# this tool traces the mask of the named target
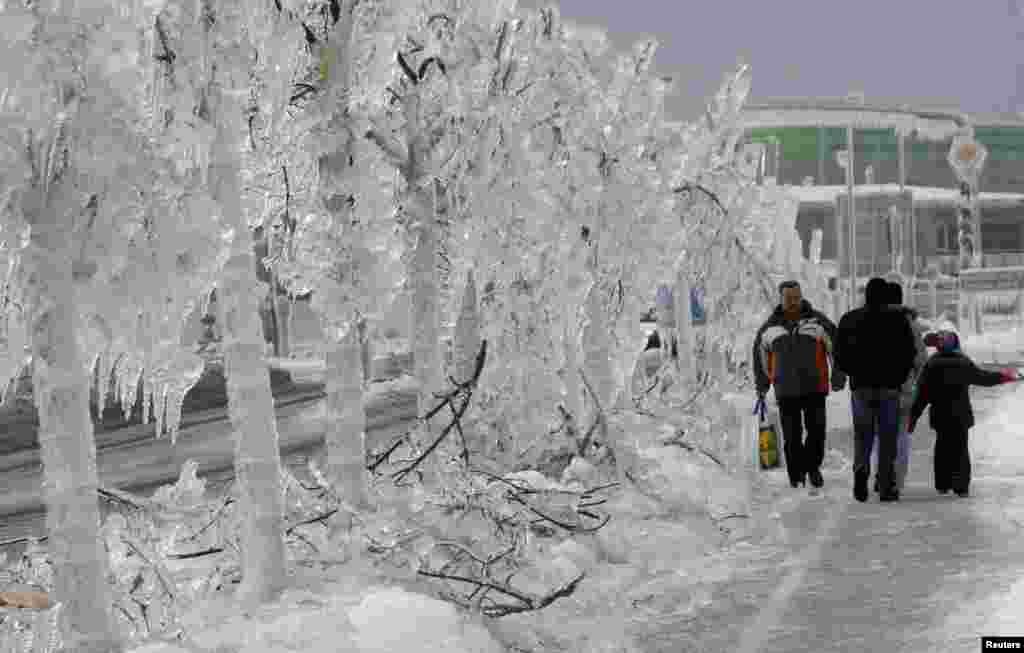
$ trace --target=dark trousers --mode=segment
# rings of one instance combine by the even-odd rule
[[[824,394],[813,394],[797,397],[782,397],[777,400],[783,434],[785,459],[790,482],[797,483],[802,482],[809,471],[820,469],[824,456],[826,428],[826,407]],[[806,439],[802,436],[806,427]]]
[[[895,488],[894,466],[897,450],[900,393],[898,389],[875,388],[860,388],[853,390],[851,399],[855,439],[853,468],[855,476],[862,475],[866,478],[870,473],[870,457],[873,440],[877,438],[878,454],[878,483],[883,492]]]
[[[969,488],[971,477],[971,465],[968,444],[968,428],[954,427],[937,431],[934,453],[934,479],[936,489],[940,491],[953,490],[957,492],[966,492]]]

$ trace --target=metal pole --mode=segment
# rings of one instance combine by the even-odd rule
[[[910,275],[916,277],[918,273],[918,236],[917,225],[916,208],[911,195],[910,208],[910,234],[911,250]]]
[[[855,168],[854,147],[854,130],[851,123],[847,128],[847,150],[848,154],[847,177],[847,187],[849,199],[848,206],[849,249],[851,260],[851,308],[858,305],[857,287],[858,267],[856,240],[856,217],[854,193],[854,172]]]
[[[905,149],[905,134],[903,130],[897,128],[898,162],[899,169],[898,171],[899,177],[898,181],[901,195],[905,191],[906,172]]]
[[[871,220],[872,243],[871,250],[871,270],[870,275],[873,276],[877,274],[878,266],[877,262],[879,233],[878,232],[879,220],[877,215],[871,215],[870,210],[869,213]]]
[[[817,181],[817,185],[829,185],[825,173],[826,139],[826,128],[823,126],[819,126],[817,135],[818,143],[818,158]]]

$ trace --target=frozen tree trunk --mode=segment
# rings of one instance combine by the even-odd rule
[[[419,223],[417,239],[410,265],[409,276],[412,288],[410,307],[410,335],[414,374],[419,382],[418,412],[422,415],[435,405],[431,393],[440,390],[441,353],[440,348],[440,286],[438,276],[438,235],[431,202],[425,189],[418,189],[409,208],[417,212],[411,217],[413,222]]]
[[[263,354],[263,341],[258,310],[262,295],[252,255],[251,237],[241,204],[241,149],[244,138],[242,126],[242,101],[248,88],[243,64],[236,59],[242,50],[233,15],[213,14],[212,0],[201,0],[211,21],[231,50],[218,55],[217,86],[211,95],[211,121],[217,129],[212,149],[209,181],[213,197],[218,202],[224,222],[234,227],[235,235],[230,258],[225,267],[218,294],[219,321],[222,326],[229,415],[235,435],[235,470],[240,496],[240,512],[243,516],[242,559],[243,580],[238,590],[238,598],[246,605],[271,600],[283,589],[286,579],[283,528],[283,496],[279,443],[268,371]]]
[[[368,376],[368,342],[359,333],[365,328],[356,322],[344,326],[346,333],[338,340],[334,328],[324,329],[328,339],[326,347],[326,373],[328,426],[325,435],[328,477],[343,499],[355,508],[368,506],[367,481],[365,471],[365,416],[363,406],[363,383]],[[327,46],[332,57],[327,66],[327,97],[333,112],[329,124],[335,132],[347,135],[335,150],[320,157],[318,163],[320,184],[319,193],[323,207],[335,224],[347,224],[351,219],[351,196],[345,188],[344,183],[351,167],[351,129],[347,113],[352,61],[351,48],[356,0],[341,0],[339,18],[328,38]],[[325,320],[333,321],[336,316],[324,315]],[[334,310],[347,310],[346,306]]]
[[[108,561],[99,536],[98,480],[94,434],[88,406],[90,383],[74,331],[77,320],[67,225],[60,219],[68,207],[55,207],[51,197],[63,188],[61,184],[47,196],[38,187],[29,192],[23,213],[33,229],[25,260],[30,308],[34,396],[39,418],[38,435],[44,474],[43,489],[54,578],[54,598],[63,604],[62,629],[68,650],[84,653],[110,653],[123,651],[112,612],[112,598],[108,582]]]
[[[239,489],[241,513],[244,517],[242,545],[242,561],[243,581],[238,591],[239,598],[246,603],[272,600],[285,585],[285,563],[283,529],[283,503],[279,441],[268,371],[263,356],[263,345],[258,318],[259,289],[252,272],[251,254],[236,250],[226,267],[219,297],[224,335],[223,345],[229,414],[235,437],[234,467]]]
[[[273,301],[272,307],[274,314],[275,333],[274,342],[274,355],[283,358],[289,358],[291,354],[290,337],[290,319],[291,303],[289,298],[281,296],[277,293],[277,274],[271,274],[271,281]]]
[[[598,408],[607,412],[614,393],[616,381],[611,362],[611,349],[608,334],[608,326],[598,288],[594,286],[589,292],[585,303],[586,325],[582,335],[585,373],[591,388],[596,395],[599,406],[594,403],[595,397],[588,395],[590,410],[587,422],[583,428],[588,428],[597,417]]]
[[[332,343],[326,353],[327,426],[325,436],[328,477],[343,499],[354,508],[364,508],[368,506],[365,454],[365,436],[366,420],[363,405],[363,373],[362,346],[357,327],[353,324],[349,326],[340,343]]]
[[[565,385],[567,397],[566,401],[568,410],[573,417],[578,422],[582,415],[582,406],[581,383],[579,376],[579,370],[576,323],[575,316],[575,305],[566,308],[564,319],[564,332],[563,346],[565,361]]]
[[[471,269],[468,274],[459,314],[456,321],[453,345],[453,359],[452,370],[454,378],[458,381],[462,382],[470,380],[475,370],[476,358],[481,346],[480,317],[477,302],[477,293],[473,274]]]
[[[580,252],[575,248],[571,253],[566,266],[562,289],[563,323],[563,354],[565,362],[565,373],[566,407],[578,425],[583,416],[582,389],[579,374],[579,362],[578,347],[579,343],[577,323],[578,305],[574,298],[574,288],[582,273],[577,256]]]

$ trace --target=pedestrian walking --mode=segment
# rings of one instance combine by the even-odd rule
[[[835,365],[849,377],[855,438],[854,449],[854,497],[860,502],[867,501],[871,443],[877,440],[880,499],[887,502],[899,500],[894,467],[897,444],[899,401],[903,387],[913,367],[916,354],[913,331],[904,313],[888,307],[888,290],[886,280],[876,277],[867,282],[864,306],[847,312],[840,320],[834,351]]]
[[[780,303],[757,332],[753,345],[752,362],[758,399],[762,401],[770,388],[774,387],[781,422],[786,466],[791,487],[805,486],[807,479],[815,489],[824,486],[820,468],[824,458],[826,429],[826,397],[830,389],[841,390],[845,385],[845,375],[829,363],[836,331],[835,324],[802,297],[801,287],[797,281],[785,281],[779,285]]]
[[[903,305],[903,293],[901,285],[896,282],[887,282],[887,302],[889,306],[906,316],[914,333],[916,353],[912,370],[901,388],[898,415],[897,449],[894,465],[894,476],[897,489],[902,493],[909,466],[909,458],[911,449],[910,434],[906,427],[908,423],[911,408],[915,395],[917,380],[928,358],[928,354],[924,339],[927,329],[926,325],[919,319],[918,314],[914,309]],[[873,447],[874,436],[872,442],[866,445],[872,452],[872,460],[876,470],[874,490],[877,494],[880,490],[877,473],[877,448]]]
[[[961,351],[958,337],[953,331],[941,331],[935,338],[938,351],[929,358],[921,373],[917,396],[911,408],[908,430],[912,432],[925,407],[929,407],[930,425],[936,432],[933,466],[935,488],[942,495],[952,490],[960,497],[968,497],[971,478],[971,465],[968,443],[968,432],[975,424],[968,386],[975,385],[988,387],[1020,380],[1022,375],[1014,368],[1006,368],[998,372],[981,369]]]

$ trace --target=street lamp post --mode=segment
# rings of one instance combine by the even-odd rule
[[[848,193],[847,214],[847,254],[849,261],[850,284],[849,305],[851,309],[857,306],[857,269],[856,236],[853,161],[853,125],[847,127],[847,149],[836,151],[835,155],[837,163],[845,172]]]
[[[904,231],[903,218],[902,213],[896,205],[890,207],[889,214],[891,269],[903,275],[903,235]]]
[[[972,126],[967,126],[954,136],[947,160],[954,172],[960,185],[960,196],[958,204],[958,268],[961,273],[967,269],[982,267],[982,258],[980,224],[980,216],[978,208],[978,183],[981,171],[987,156],[987,148],[975,140]],[[967,300],[961,290],[958,302],[959,318],[962,324],[969,325],[976,332],[980,332],[980,321],[974,310],[975,302]]]

